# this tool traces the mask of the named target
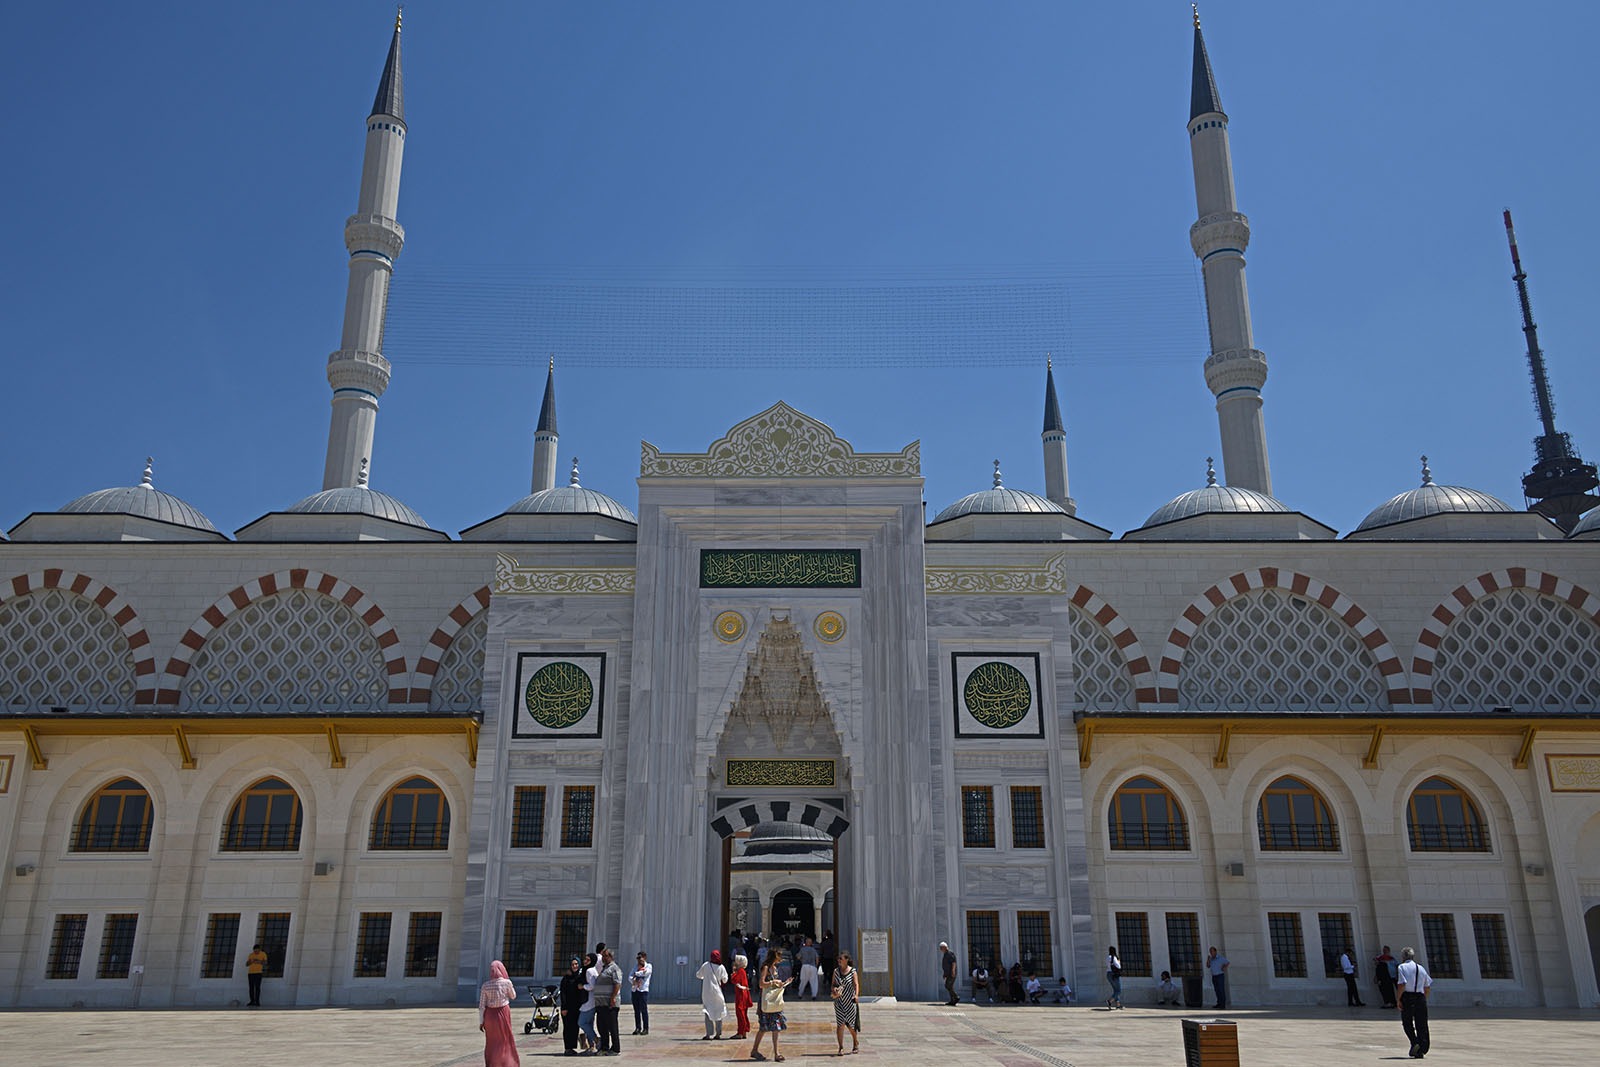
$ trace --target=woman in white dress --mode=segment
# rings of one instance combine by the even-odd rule
[[[702,964],[695,976],[702,981],[702,1004],[706,1033],[702,1040],[721,1039],[724,1019],[728,1013],[722,987],[728,980],[728,973],[722,964],[722,953],[718,950],[713,950],[708,961]]]

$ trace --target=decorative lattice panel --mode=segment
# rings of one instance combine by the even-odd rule
[[[1448,710],[1483,710],[1495,707],[1510,707],[1521,710],[1595,709],[1600,702],[1600,628],[1562,601],[1526,589],[1510,588],[1479,599],[1459,613],[1442,638],[1435,663],[1434,692],[1437,708]]]
[[[59,589],[45,589],[0,603],[0,707],[12,712],[45,711],[52,707],[102,711],[130,707],[135,691],[134,659],[127,639],[105,610],[86,598]]]
[[[387,705],[388,680],[383,653],[370,629],[346,605],[330,597],[304,589],[294,589],[264,597],[239,610],[209,637],[190,668],[183,693],[183,706],[195,709],[292,713],[308,711],[379,709]]]
[[[481,708],[484,656],[487,632],[487,611],[481,611],[455,634],[434,675],[429,708],[434,711],[475,711]]]
[[[1335,711],[1367,711],[1388,708],[1387,686],[1373,659],[1354,631],[1320,603],[1281,589],[1264,588],[1226,602],[1215,609],[1195,631],[1178,676],[1179,705],[1186,710]]]
[[[1073,606],[1069,614],[1074,654],[1075,695],[1074,710],[1089,712],[1132,710],[1134,706],[1134,685],[1121,652],[1105,629],[1080,608]]]

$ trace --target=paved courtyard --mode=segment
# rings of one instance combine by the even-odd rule
[[[474,1010],[469,1008],[0,1012],[0,1060],[23,1067],[160,1067],[235,1064],[263,1067],[458,1067],[483,1063]],[[928,1067],[944,1063],[1025,1067],[1182,1067],[1181,1011],[1133,1008],[1115,1013],[1092,1007],[952,1007],[914,1003],[864,1004],[862,1050],[854,1061],[880,1067]],[[1237,1024],[1242,1063],[1248,1067],[1334,1067],[1406,1059],[1406,1047],[1395,1011],[1344,1008],[1247,1010],[1224,1013]],[[1431,1062],[1465,1065],[1537,1064],[1541,1067],[1594,1064],[1600,1044],[1600,1012],[1459,1010],[1436,1011]],[[748,1042],[703,1042],[698,1005],[661,1005],[653,1008],[651,1036],[631,1038],[631,1011],[623,1009],[623,1058],[637,1062],[747,1062]],[[826,1003],[791,1005],[792,1028],[781,1038],[786,1059],[832,1056],[835,1046]],[[515,1006],[524,1064],[562,1059],[560,1038],[520,1035],[527,1013]]]

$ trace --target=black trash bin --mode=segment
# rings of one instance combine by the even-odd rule
[[[1204,1008],[1204,982],[1200,976],[1189,975],[1182,978],[1182,984],[1185,1008]]]

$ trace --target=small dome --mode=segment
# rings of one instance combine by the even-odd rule
[[[933,521],[936,523],[972,514],[1072,514],[1060,505],[1048,499],[1029,492],[1005,488],[1003,484],[999,460],[994,460],[993,488],[969,494],[939,512]]]
[[[425,529],[431,529],[422,517],[407,505],[384,493],[362,486],[326,489],[300,501],[285,510],[292,514],[363,514]]]
[[[754,842],[760,840],[806,841],[831,842],[831,836],[823,830],[802,823],[789,821],[772,821],[757,824],[749,833],[749,841]]]
[[[1600,507],[1588,513],[1575,527],[1569,536],[1573,536],[1600,531]]]
[[[637,518],[633,512],[609,496],[583,487],[579,483],[578,461],[574,458],[569,485],[538,491],[523,498],[507,508],[506,514],[575,514],[598,515],[637,525]]]
[[[1163,505],[1150,515],[1141,528],[1147,528],[1198,515],[1226,513],[1287,513],[1290,509],[1272,497],[1249,489],[1216,485],[1212,458],[1208,457],[1207,483],[1205,487],[1184,493]]]
[[[1373,510],[1358,526],[1355,533],[1438,514],[1451,513],[1509,513],[1516,510],[1492,495],[1465,487],[1435,484],[1424,455],[1422,472],[1423,480],[1419,487],[1397,495]]]
[[[134,486],[103,489],[76,498],[59,509],[61,513],[80,514],[120,514],[146,518],[213,533],[220,533],[209,519],[182,499],[154,488],[152,482],[152,459],[148,458],[140,484]]]

